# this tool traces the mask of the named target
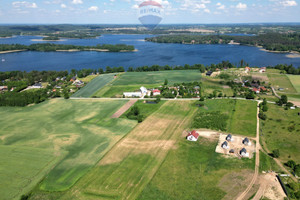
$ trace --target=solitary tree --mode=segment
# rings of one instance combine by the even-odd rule
[[[287,104],[288,100],[287,96],[286,95],[282,95],[281,98],[281,100],[283,104]]]
[[[272,154],[274,158],[279,158],[280,154],[280,153],[279,149],[274,149],[276,150],[273,150]]]
[[[165,79],[164,85],[168,85],[168,79]]]

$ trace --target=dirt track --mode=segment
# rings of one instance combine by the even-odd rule
[[[251,181],[249,185],[245,191],[236,199],[239,200],[243,200],[248,193],[252,188],[257,179],[259,172],[259,165],[260,159],[259,155],[260,147],[259,133],[260,127],[258,113],[259,115],[259,104],[262,102],[258,102],[257,111],[257,125],[256,146],[256,153],[255,168],[255,172]]]
[[[129,101],[125,104],[125,105],[121,107],[118,111],[111,116],[111,118],[118,118],[130,108],[137,100],[138,99],[134,99]]]

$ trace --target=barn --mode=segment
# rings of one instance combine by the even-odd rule
[[[192,141],[197,141],[199,137],[199,134],[194,130],[188,134],[187,139],[187,140]]]

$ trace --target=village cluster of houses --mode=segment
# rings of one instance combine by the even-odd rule
[[[230,143],[234,141],[234,139],[231,134],[228,134],[225,141],[221,144],[221,146],[223,149],[230,150],[229,153],[235,153],[235,150],[234,149],[230,149],[230,148]],[[247,152],[246,148],[242,148],[239,153],[242,157],[249,157],[249,153]],[[242,144],[246,146],[250,146],[251,144],[251,142],[247,137],[242,140]]]
[[[245,67],[245,73],[248,73],[252,71],[256,71],[257,73],[257,71],[261,73],[265,73],[267,69],[266,67],[256,68]]]
[[[270,90],[265,87],[266,86],[261,86],[259,81],[255,80],[253,80],[250,84],[248,80],[245,80],[243,83],[243,87],[251,89],[251,90],[257,94],[265,92],[267,92]],[[251,85],[250,86],[250,87],[247,86]]]
[[[141,98],[145,96],[151,96],[151,91],[153,94],[153,96],[156,96],[161,94],[161,91],[157,89],[153,89],[149,90],[146,88],[142,86],[139,91],[135,92],[124,92],[123,95],[125,97],[130,97],[134,98],[138,97]]]

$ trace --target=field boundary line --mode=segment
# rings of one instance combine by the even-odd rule
[[[135,100],[130,100],[115,112],[111,117],[112,118],[118,118],[133,106],[138,100],[137,99]]]

